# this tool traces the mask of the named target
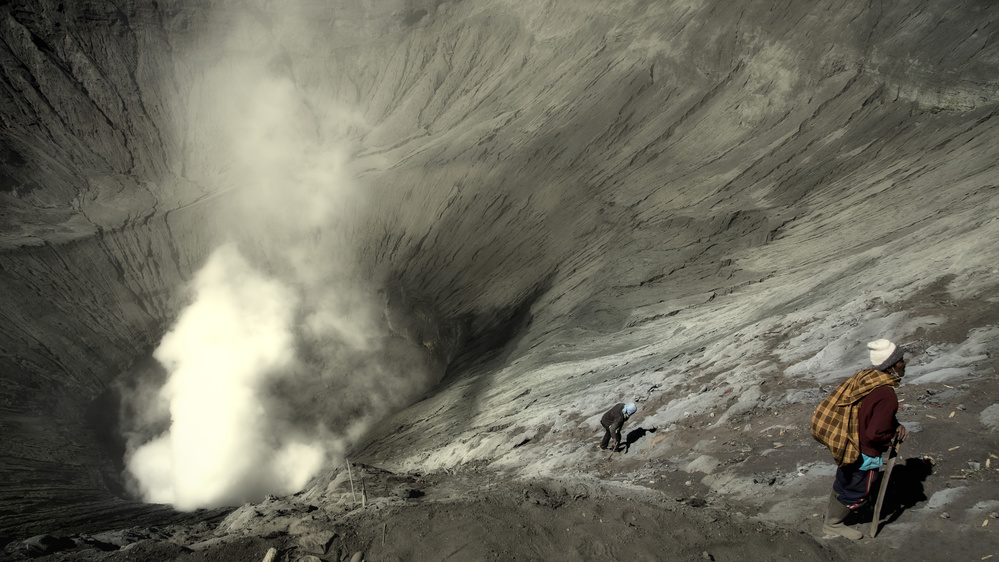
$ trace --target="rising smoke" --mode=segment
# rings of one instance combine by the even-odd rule
[[[421,342],[411,342],[393,333],[386,321],[382,299],[357,274],[350,234],[365,206],[363,191],[351,177],[345,131],[359,123],[351,112],[324,107],[320,94],[301,88],[286,56],[274,57],[279,25],[263,26],[252,21],[233,32],[215,66],[194,72],[185,145],[190,149],[185,164],[188,175],[230,202],[221,221],[230,228],[232,242],[216,249],[192,281],[189,303],[153,354],[168,372],[165,384],[126,395],[127,411],[142,413],[123,422],[128,440],[127,472],[134,491],[147,501],[169,503],[182,510],[258,501],[266,494],[285,494],[299,490],[325,466],[340,463],[347,448],[361,438],[370,425],[425,392],[436,380]]]
[[[217,250],[194,280],[195,301],[182,312],[173,330],[165,336],[154,355],[170,375],[160,394],[169,405],[170,428],[156,439],[137,448],[127,464],[137,479],[144,498],[152,502],[172,504],[181,509],[237,503],[268,493],[288,493],[301,488],[320,467],[325,456],[323,443],[290,434],[262,396],[270,380],[292,374],[295,360],[293,326],[297,297],[280,283],[256,272],[231,245]]]

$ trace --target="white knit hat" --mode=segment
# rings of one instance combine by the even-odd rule
[[[902,359],[903,354],[903,350],[887,339],[881,339],[868,343],[867,346],[870,351],[870,356],[871,362],[875,369],[882,371],[892,366]]]

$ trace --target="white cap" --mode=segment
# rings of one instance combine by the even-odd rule
[[[870,351],[870,355],[871,363],[875,369],[883,371],[892,366],[902,359],[903,354],[903,350],[887,339],[881,339],[867,343],[867,346]]]

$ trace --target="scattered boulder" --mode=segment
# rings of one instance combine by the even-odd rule
[[[338,536],[335,532],[320,532],[302,536],[298,540],[299,545],[304,552],[322,555],[329,553],[330,548]]]
[[[132,560],[165,560],[174,559],[194,551],[186,546],[176,544],[170,541],[153,539],[145,539],[131,543],[121,548],[120,552],[126,553],[127,559]]]
[[[126,529],[122,530],[116,530],[97,533],[91,535],[92,539],[101,543],[112,545],[116,548],[121,548],[133,543],[143,540],[154,538],[150,532],[137,529]]]
[[[261,514],[254,505],[247,504],[235,510],[231,513],[217,526],[217,534],[228,534],[246,530],[251,527],[255,519],[259,518]]]
[[[422,497],[426,494],[422,491],[406,485],[401,485],[394,489],[392,493],[396,496],[405,499],[413,499]]]
[[[25,540],[23,544],[26,552],[30,556],[39,556],[51,554],[62,551],[71,549],[76,547],[76,543],[72,539],[43,534],[35,536]]]
[[[981,412],[979,417],[982,424],[994,431],[999,430],[999,404],[993,404]]]
[[[111,543],[105,542],[90,536],[79,536],[76,542],[78,547],[94,549],[105,552],[109,552],[119,550],[121,546]]]

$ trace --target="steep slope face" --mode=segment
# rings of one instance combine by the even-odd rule
[[[307,303],[325,303],[327,285],[372,305],[382,339],[425,351],[432,381],[448,372],[443,390],[381,424],[361,452],[367,459],[395,467],[448,467],[470,460],[496,460],[524,469],[562,469],[543,449],[513,446],[580,426],[557,412],[578,411],[585,417],[620,398],[649,397],[648,420],[663,425],[718,405],[687,399],[688,387],[731,379],[743,390],[797,373],[828,346],[807,380],[823,382],[853,361],[865,341],[887,331],[913,340],[920,324],[897,311],[907,298],[946,276],[950,294],[994,302],[996,137],[995,9],[980,1],[943,6],[930,2],[874,9],[860,2],[771,3],[414,2],[299,4],[162,2],[106,8],[86,3],[8,3],[2,6],[4,73],[2,296],[3,429],[11,451],[3,460],[5,527],[75,523],[73,511],[51,516],[36,507],[52,501],[110,501],[105,491],[119,487],[114,460],[103,457],[86,423],[87,408],[136,358],[148,353],[188,301],[181,289],[219,244],[235,239],[259,267],[303,289]],[[338,375],[335,388],[305,384],[295,392],[332,400],[343,386],[371,396],[405,395],[389,412],[427,389],[394,384],[412,374],[402,369],[381,388]],[[995,318],[985,313],[967,326],[953,354],[977,347]],[[296,400],[308,418],[331,408],[327,401]],[[317,350],[324,365],[336,364],[336,353]],[[972,359],[958,365],[964,375],[978,367]]]

